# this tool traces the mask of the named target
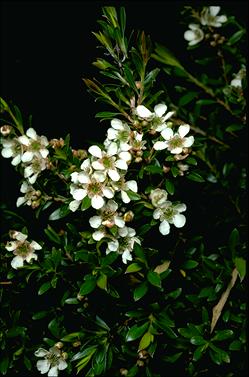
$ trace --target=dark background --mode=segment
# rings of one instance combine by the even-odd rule
[[[99,141],[104,139],[107,126],[105,122],[100,125],[94,117],[98,111],[104,111],[103,105],[95,102],[93,97],[88,92],[81,78],[92,78],[97,72],[96,68],[91,64],[97,57],[102,56],[100,51],[96,49],[97,41],[91,32],[99,30],[97,21],[102,15],[101,7],[105,5],[125,6],[127,15],[127,30],[143,30],[150,35],[153,42],[157,41],[163,44],[173,51],[186,64],[188,57],[186,50],[186,41],[182,38],[187,26],[182,24],[182,17],[180,13],[184,5],[208,5],[208,2],[193,2],[171,1],[158,2],[154,1],[105,2],[101,1],[55,1],[47,2],[31,1],[1,1],[1,65],[0,94],[7,102],[11,101],[19,107],[26,118],[32,113],[33,119],[33,126],[39,134],[43,134],[50,138],[65,137],[67,133],[71,133],[71,144],[73,148],[79,148],[86,147],[88,140]],[[15,184],[19,178],[10,164],[10,159],[1,159],[1,200],[15,206],[15,201],[20,188]],[[242,1],[220,2],[222,12],[236,16],[241,23],[247,24],[248,3]]]

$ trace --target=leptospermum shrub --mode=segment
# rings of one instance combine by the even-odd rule
[[[103,111],[96,114],[101,127],[106,127],[106,137],[102,143],[94,143],[86,150],[75,150],[70,144],[70,136],[49,140],[35,131],[35,126],[24,120],[18,107],[1,98],[1,153],[20,176],[20,192],[15,213],[2,205],[4,224],[1,248],[1,374],[11,376],[36,376],[40,373],[50,376],[146,376],[151,377],[174,376],[246,376],[245,349],[245,289],[243,280],[245,275],[245,174],[245,59],[244,52],[245,30],[233,16],[216,6],[194,9],[188,6],[183,11],[186,28],[182,39],[192,64],[187,67],[165,47],[152,41],[142,31],[127,37],[125,29],[126,17],[124,8],[104,7],[99,31],[94,33],[103,53],[94,63],[100,74],[98,79],[84,79],[89,91],[103,105]],[[18,214],[20,206],[25,206],[36,215],[32,223]],[[45,224],[38,234],[33,229]],[[1,183],[6,190],[7,181]]]

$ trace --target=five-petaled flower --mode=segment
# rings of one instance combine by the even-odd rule
[[[182,228],[185,224],[186,220],[185,216],[180,213],[186,211],[186,205],[182,203],[178,204],[174,204],[170,201],[166,201],[163,205],[163,206],[156,208],[153,213],[153,218],[157,220],[158,218],[161,222],[161,223],[159,227],[159,230],[162,235],[166,235],[169,234],[170,230],[170,224],[174,224],[176,228]]]
[[[33,259],[37,260],[37,255],[35,254],[35,250],[39,250],[43,248],[35,241],[31,242],[27,241],[27,235],[24,234],[18,231],[13,230],[9,232],[10,236],[13,240],[8,242],[5,247],[8,251],[13,251],[14,255],[16,255],[11,262],[11,266],[15,269],[20,268],[18,267],[23,267],[25,261],[29,263]]]
[[[193,46],[197,44],[201,41],[202,41],[204,37],[204,33],[198,24],[189,24],[189,30],[185,31],[184,35],[184,39],[188,41],[189,46]]]
[[[179,127],[177,132],[174,134],[173,130],[171,128],[167,128],[161,132],[161,136],[166,140],[164,141],[159,141],[155,142],[154,147],[155,150],[162,150],[167,148],[172,154],[178,154],[182,153],[184,147],[185,148],[189,148],[194,142],[194,138],[193,136],[185,137],[188,133],[190,129],[190,127],[188,124],[184,124]]]
[[[149,123],[150,130],[151,129],[155,131],[160,132],[167,127],[166,123],[165,123],[174,113],[174,111],[166,112],[168,107],[164,104],[160,103],[161,104],[157,104],[154,108],[154,112],[152,112],[147,108],[143,105],[138,105],[135,111],[137,115],[139,118],[147,120]]]
[[[66,369],[68,365],[63,356],[63,354],[60,349],[55,346],[49,349],[49,351],[45,350],[44,348],[40,348],[36,351],[35,352],[35,356],[44,358],[43,360],[39,360],[36,365],[38,370],[42,374],[48,373],[48,377],[57,377],[59,372],[57,371]]]
[[[223,23],[225,23],[227,20],[227,16],[225,15],[219,15],[218,17],[218,14],[220,10],[220,6],[211,6],[207,7],[204,7],[203,11],[202,9],[200,20],[201,24],[205,26],[205,25],[215,27],[221,27]]]

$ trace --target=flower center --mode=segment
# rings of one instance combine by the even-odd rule
[[[87,187],[89,196],[93,196],[98,194],[102,192],[101,187],[102,187],[100,183],[98,182],[91,182]]]
[[[20,243],[17,248],[16,250],[16,254],[22,257],[26,257],[30,252],[31,251],[30,244],[28,241],[23,241],[25,242]]]
[[[102,162],[105,168],[108,169],[112,168],[113,166],[113,160],[109,157],[105,156],[102,158]]]
[[[182,142],[183,142],[182,138],[178,135],[174,136],[169,142],[169,145],[171,149],[176,149],[174,148],[182,147]]]

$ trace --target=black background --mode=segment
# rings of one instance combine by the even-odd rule
[[[143,30],[150,35],[153,42],[157,41],[163,44],[173,51],[179,58],[187,63],[188,55],[186,51],[186,42],[183,38],[183,34],[186,29],[180,13],[184,5],[208,5],[208,3],[198,2],[167,1],[161,2],[151,1],[107,2],[99,1],[51,1],[47,2],[25,1],[1,1],[1,71],[0,94],[4,99],[18,105],[25,117],[32,114],[33,118],[33,126],[39,134],[43,134],[50,138],[65,137],[67,133],[71,133],[71,144],[73,148],[85,148],[88,141],[102,141],[105,136],[107,125],[99,123],[94,117],[97,112],[105,110],[88,92],[81,78],[93,78],[97,72],[96,68],[91,64],[97,57],[102,56],[100,50],[96,49],[97,41],[91,32],[99,30],[97,21],[102,15],[101,7],[105,5],[125,6],[127,15],[127,31]],[[13,206],[20,188],[16,186],[17,175],[10,164],[10,159],[6,160],[1,158],[1,199]],[[248,7],[246,2],[227,2],[218,2],[227,15],[235,15],[241,23],[246,24]],[[14,183],[6,185],[6,180]]]

